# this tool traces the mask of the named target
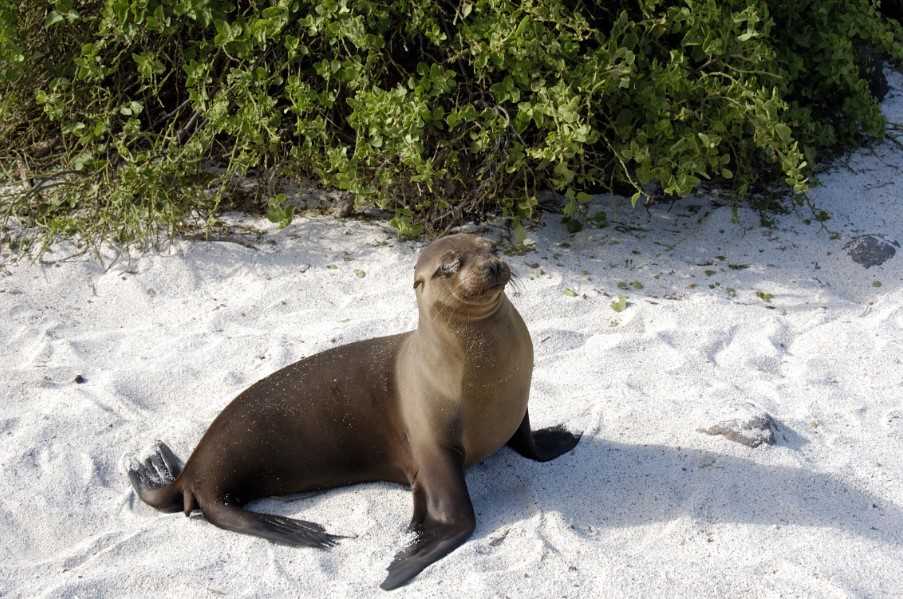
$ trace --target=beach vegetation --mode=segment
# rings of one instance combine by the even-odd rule
[[[356,207],[383,210],[403,237],[441,233],[456,224],[497,214],[510,220],[519,236],[540,210],[540,191],[553,189],[565,198],[561,209],[574,232],[586,221],[605,228],[605,213],[586,214],[591,194],[610,190],[625,195],[633,204],[685,196],[707,185],[727,189],[738,199],[778,184],[787,198],[806,193],[814,164],[827,156],[883,134],[885,123],[870,83],[875,56],[903,62],[903,28],[873,0],[780,1],[776,0],[531,0],[391,1],[305,0],[51,0],[36,2],[0,1],[0,223],[9,242],[11,222],[19,223],[17,246],[74,236],[87,246],[100,241],[152,244],[191,229],[211,229],[225,210],[255,211],[284,226],[295,216],[291,190],[306,182],[351,194]]]

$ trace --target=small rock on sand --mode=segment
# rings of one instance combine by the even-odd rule
[[[746,403],[735,407],[735,416],[706,427],[701,427],[696,430],[711,435],[720,435],[732,441],[754,448],[764,444],[771,445],[775,444],[775,434],[778,425],[772,416],[754,404]]]
[[[900,246],[898,242],[885,239],[883,236],[870,234],[856,237],[845,244],[844,248],[853,261],[867,268],[880,265],[893,257]]]

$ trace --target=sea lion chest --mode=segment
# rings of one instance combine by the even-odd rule
[[[401,352],[397,367],[401,411],[410,442],[415,445],[441,438],[441,443],[460,443],[464,448],[466,465],[478,462],[505,445],[519,426],[526,412],[533,367],[533,349],[528,330],[516,310],[510,304],[490,321],[464,324],[451,330],[450,341],[437,342],[436,335],[420,331],[412,335]]]
[[[528,330],[517,312],[511,307],[501,318],[489,325],[477,328],[473,335],[464,337],[461,376],[457,398],[462,440],[467,465],[478,462],[505,445],[520,424],[527,409],[533,364],[533,349]]]

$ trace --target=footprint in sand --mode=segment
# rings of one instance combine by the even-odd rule
[[[896,438],[903,438],[903,410],[899,410],[895,409],[888,412],[885,416],[883,420],[885,427],[888,431],[889,436]]]
[[[556,353],[561,352],[571,351],[584,345],[588,336],[576,331],[561,329],[545,329],[534,327],[532,335],[534,346],[540,348],[544,351],[552,352]]]
[[[20,418],[12,418],[0,419],[0,435],[11,435],[14,430],[18,425]]]

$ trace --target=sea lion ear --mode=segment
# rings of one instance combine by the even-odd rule
[[[419,278],[416,278],[413,287],[415,289],[417,289],[418,286],[422,286],[423,284],[423,279]]]

